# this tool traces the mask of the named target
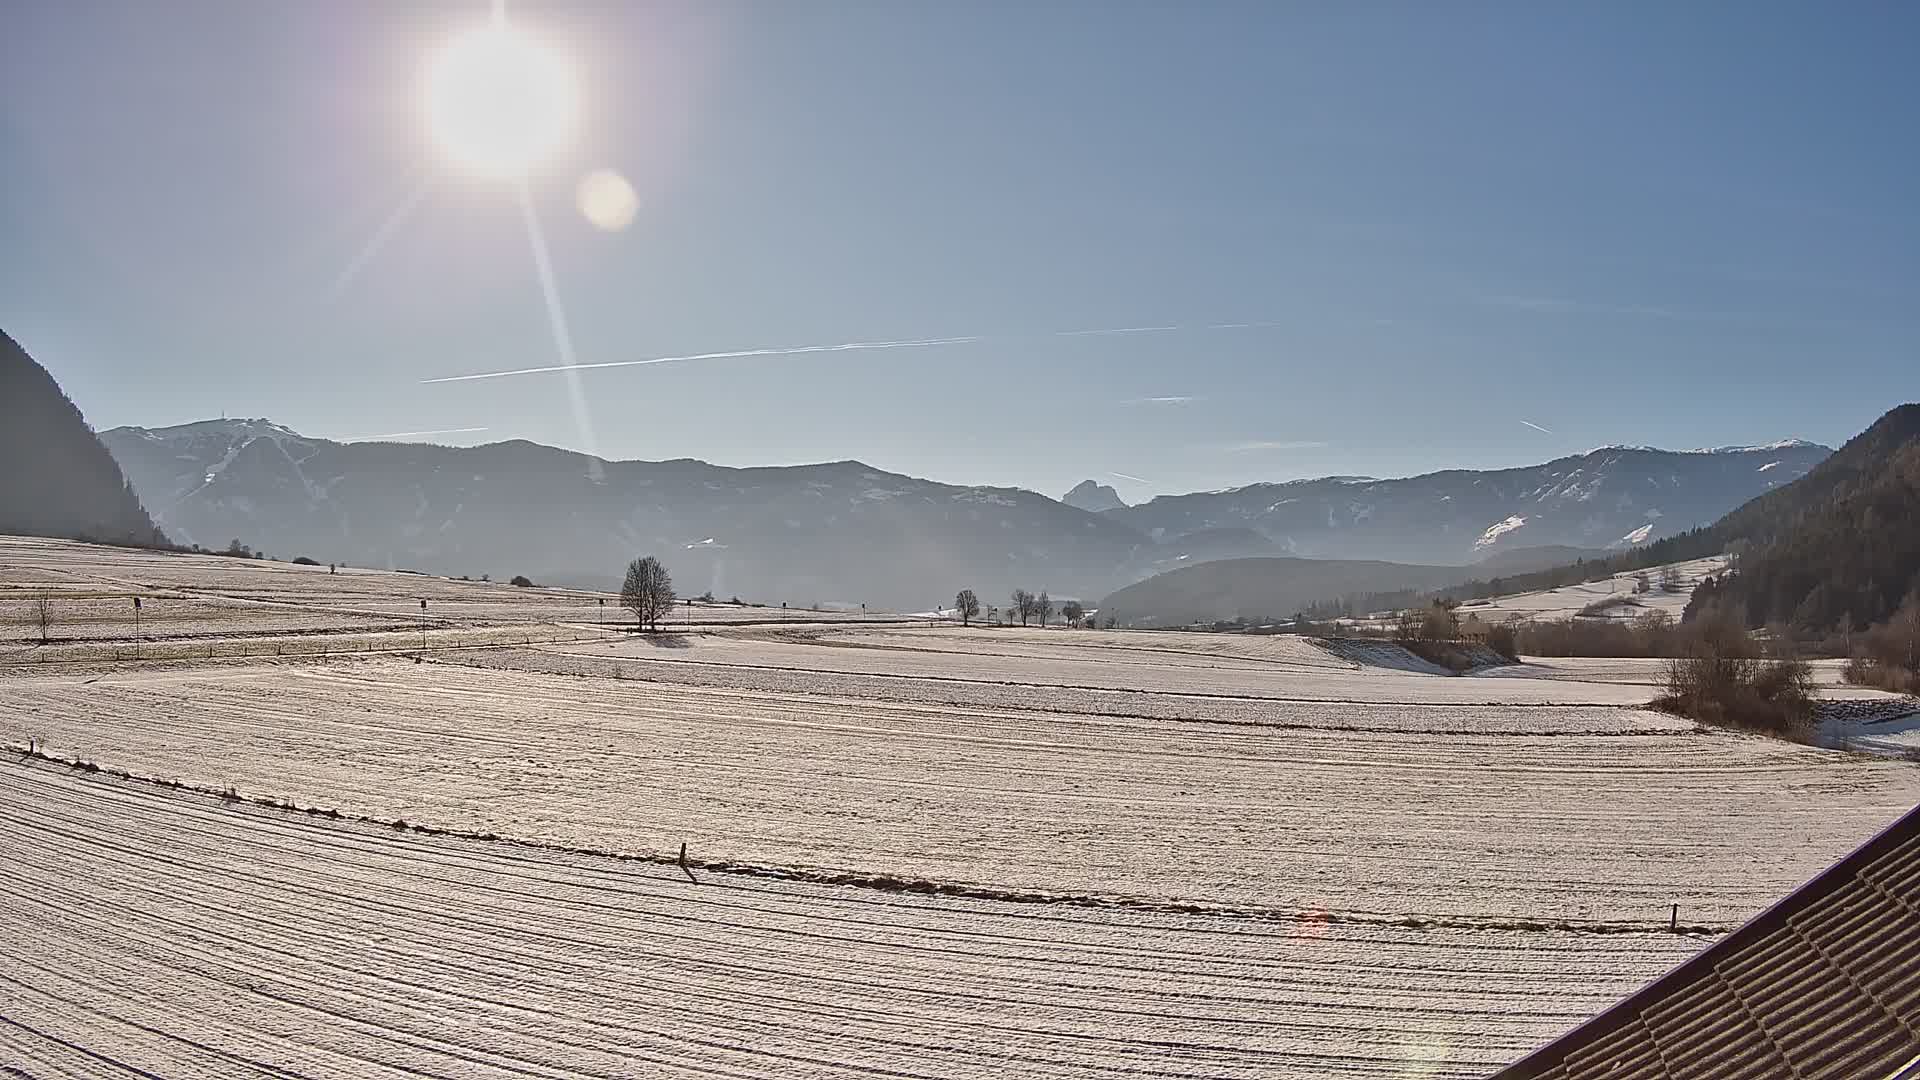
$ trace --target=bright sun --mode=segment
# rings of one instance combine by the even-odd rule
[[[426,76],[426,106],[432,136],[462,166],[492,177],[515,179],[566,144],[574,129],[578,108],[578,91],[573,72],[559,55],[497,20],[454,39],[432,59]]]

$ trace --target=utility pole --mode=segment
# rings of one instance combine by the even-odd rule
[[[424,597],[419,600],[421,612],[421,651],[423,656],[426,649],[427,637],[427,601]]]
[[[140,597],[136,595],[132,600],[136,624],[136,632],[134,646],[134,657],[136,661],[140,659],[141,625],[141,614],[142,602]]]

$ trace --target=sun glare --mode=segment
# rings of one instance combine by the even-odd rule
[[[518,178],[562,147],[571,136],[577,119],[579,96],[574,74],[563,57],[498,20],[457,37],[434,57],[426,74],[426,105],[429,124],[434,139],[455,162],[480,174],[500,178]]]

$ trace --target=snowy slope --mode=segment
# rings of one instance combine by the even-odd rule
[[[1452,470],[1392,481],[1341,477],[1255,485],[1221,491],[1166,496],[1104,514],[1158,539],[1223,527],[1253,529],[1271,539],[1282,553],[1311,558],[1374,559],[1415,563],[1464,563],[1511,548],[1553,545],[1623,549],[1709,524],[1745,501],[1800,477],[1830,453],[1827,448],[1795,439],[1765,445],[1684,451],[1612,446],[1530,467],[1492,471]]]

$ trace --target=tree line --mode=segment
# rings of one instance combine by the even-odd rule
[[[1016,588],[1011,593],[1006,613],[1007,619],[1018,618],[1022,626],[1029,626],[1034,619],[1044,628],[1055,611],[1055,604],[1044,589],[1037,595],[1023,588]],[[970,626],[973,620],[985,614],[989,620],[996,619],[1000,613],[999,608],[983,607],[975,591],[969,588],[960,590],[954,598],[954,612],[961,617],[964,626]],[[1079,628],[1087,622],[1087,612],[1079,600],[1068,600],[1058,608],[1060,615],[1070,627]]]

